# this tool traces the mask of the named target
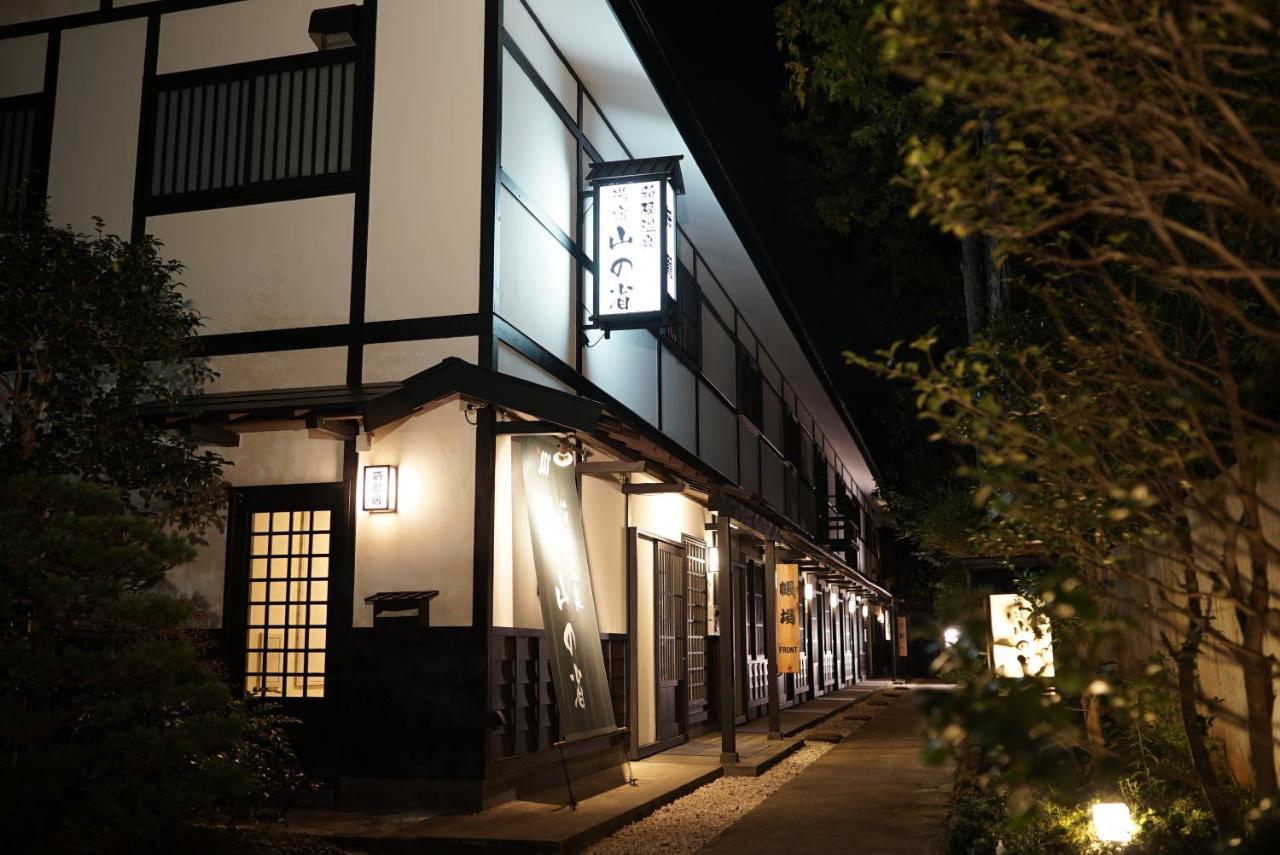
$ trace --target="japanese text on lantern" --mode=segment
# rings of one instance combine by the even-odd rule
[[[598,316],[606,316],[658,312],[662,310],[662,290],[665,281],[670,292],[674,295],[674,265],[670,256],[674,251],[674,219],[668,214],[662,223],[659,181],[609,184],[601,189],[599,218],[599,272],[600,280]],[[663,231],[668,235],[667,258],[663,257],[661,242]]]

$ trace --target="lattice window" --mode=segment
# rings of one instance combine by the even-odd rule
[[[699,541],[685,537],[686,569],[688,593],[686,643],[686,666],[688,678],[688,698],[691,703],[707,701],[706,668],[706,639],[708,596],[708,583],[706,563],[706,545]]]
[[[354,175],[356,65],[352,52],[329,52],[162,77],[155,97],[149,193],[152,199],[224,194],[233,191],[303,188],[328,184]]]
[[[252,524],[246,654],[246,694],[270,697],[315,698],[324,696],[327,639],[331,514],[330,510],[260,512],[252,514]]]
[[[655,585],[657,596],[658,679],[669,684],[683,679],[684,659],[682,647],[683,633],[681,624],[685,619],[684,570],[680,552],[664,543],[658,543]]]

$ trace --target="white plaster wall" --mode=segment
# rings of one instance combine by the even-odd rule
[[[504,52],[503,71],[501,165],[521,189],[564,232],[574,239],[576,229],[573,164],[576,153],[576,143],[573,136],[510,54]]]
[[[99,0],[3,0],[0,4],[0,25],[4,25],[99,10]]]
[[[655,547],[652,540],[641,537],[638,542],[637,557],[637,648],[640,652],[638,659],[638,723],[637,734],[638,744],[644,745],[656,742],[656,716],[654,642],[654,607],[653,580],[655,564]]]
[[[240,2],[206,7],[168,14],[162,17],[157,69],[160,74],[209,67],[316,51],[307,31],[311,11],[336,4],[330,0],[244,0]]]
[[[494,296],[495,311],[554,355],[569,364],[573,362],[573,340],[574,287],[570,254],[528,213],[516,198],[503,189],[500,198],[499,255],[498,286]]]
[[[471,626],[474,522],[475,432],[457,405],[444,405],[410,419],[389,433],[378,436],[371,451],[361,456],[360,465],[391,464],[398,466],[398,508],[396,513],[374,514],[357,511],[354,622],[355,626],[372,626],[372,608],[363,602],[364,597],[380,591],[439,589],[440,594],[431,604],[432,626]],[[363,505],[357,489],[357,509]]]
[[[204,389],[209,393],[218,393],[262,389],[341,385],[345,382],[347,350],[344,346],[303,350],[231,355],[211,358],[208,363],[221,375]]]
[[[665,345],[661,354],[662,383],[661,387],[662,403],[661,411],[662,431],[688,450],[696,452],[698,437],[697,412],[697,382],[693,374]]]
[[[569,70],[561,60],[521,2],[510,2],[503,5],[503,25],[523,53],[550,88],[570,116],[576,114],[576,98],[577,84]],[[504,69],[504,87],[506,83],[506,73]]]
[[[525,358],[519,353],[505,344],[499,343],[497,370],[503,373],[566,392],[574,392],[571,388],[537,365]]]
[[[374,344],[366,345],[363,351],[363,382],[401,381],[417,373],[432,367],[448,357],[455,357],[476,363],[478,340],[472,336]]]
[[[584,351],[584,372],[589,379],[651,424],[657,424],[657,341],[651,333],[645,330],[614,331],[609,339],[602,339],[600,333],[595,333],[592,340],[597,342]]]
[[[656,535],[680,544],[684,533],[705,541],[705,523],[710,519],[704,507],[684,496],[676,493],[634,495],[630,497],[630,511],[631,525],[636,526],[641,532]]]
[[[701,457],[725,475],[736,480],[738,476],[738,441],[735,429],[736,425],[736,415],[713,394],[705,383],[699,383],[699,446]]]
[[[739,463],[738,476],[738,483],[745,488],[759,493],[760,481],[759,450],[760,441],[758,435],[748,427],[748,421],[742,416],[738,437],[739,441],[738,458]]]
[[[224,468],[224,478],[234,486],[252,486],[333,482],[342,480],[342,442],[309,438],[306,431],[272,431],[242,434],[239,447],[215,449],[231,464]],[[211,529],[205,532],[206,545],[201,547],[195,560],[170,571],[166,579],[167,585],[177,595],[194,597],[201,610],[197,617],[198,625],[215,627],[222,626],[226,553],[226,532]]]
[[[626,536],[625,499],[618,484],[610,479],[594,477],[581,477],[581,491],[585,536],[595,598],[598,623],[602,633],[626,633],[626,565],[625,542]]]
[[[604,160],[618,160],[627,158],[626,152],[621,143],[609,128],[604,119],[589,99],[584,102],[583,120],[582,127],[588,138],[599,152]]]
[[[56,224],[69,224],[78,230],[93,231],[93,216],[104,218],[106,232],[128,236],[131,226],[146,25],[144,18],[65,31],[62,39],[51,151],[49,187],[51,217]]]
[[[492,620],[495,627],[515,627],[514,618],[513,534],[516,523],[513,514],[513,475],[511,467],[512,449],[510,436],[498,436],[495,441],[494,538],[492,578]]]
[[[44,33],[20,38],[0,40],[0,98],[30,94],[42,91],[48,37]]]
[[[728,400],[736,403],[736,347],[731,336],[706,306],[702,307],[702,368],[705,375]]]
[[[479,309],[479,248],[483,86],[484,3],[467,0],[384,0],[379,5],[375,87],[366,308],[367,320],[473,313]]]
[[[346,323],[350,316],[351,257],[354,197],[349,194],[179,213],[148,218],[147,230],[163,242],[163,254],[187,265],[183,277],[188,293],[203,316],[206,334]]]

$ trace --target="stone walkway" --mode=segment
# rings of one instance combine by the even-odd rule
[[[920,758],[922,718],[916,707],[916,690],[910,690],[764,801],[704,848],[702,852],[737,855],[798,850],[813,852],[846,852],[861,855],[932,855],[943,852],[953,770],[947,767],[927,767]]]

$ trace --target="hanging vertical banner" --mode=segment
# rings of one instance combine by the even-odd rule
[[[777,669],[779,674],[800,673],[799,614],[799,569],[797,564],[778,563],[776,567],[777,603]]]
[[[897,655],[904,658],[908,656],[908,644],[907,635],[908,631],[907,622],[907,618],[900,614],[897,618],[897,630],[898,634],[897,641]]]
[[[557,465],[554,460],[559,444],[545,437],[519,437],[512,439],[521,459],[528,518],[544,626],[544,644],[550,661],[563,740],[575,741],[617,730],[603,658],[574,467]]]

